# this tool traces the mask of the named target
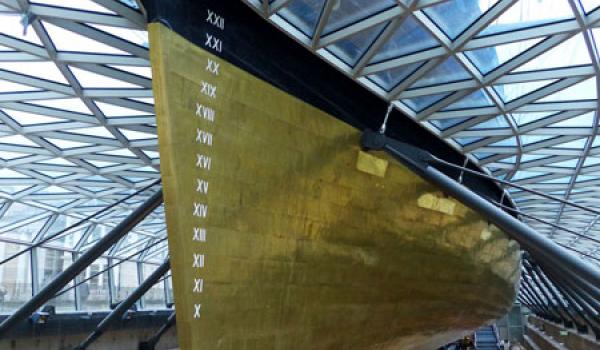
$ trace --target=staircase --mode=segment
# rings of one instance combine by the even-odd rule
[[[498,339],[496,338],[496,334],[493,326],[486,326],[479,329],[475,332],[475,348],[478,350],[498,350]]]

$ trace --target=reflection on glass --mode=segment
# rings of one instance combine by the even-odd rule
[[[283,18],[306,35],[310,37],[313,35],[317,21],[323,7],[324,0],[293,0],[288,5],[278,12]]]
[[[109,298],[109,287],[108,272],[104,272],[94,277],[78,286],[78,292],[81,310],[100,310],[107,309],[110,303]],[[79,275],[78,281],[81,281],[92,276],[105,269],[108,264],[106,259],[100,258],[87,267],[85,271]]]
[[[371,63],[374,63],[420,51],[425,49],[434,47],[439,45],[435,38],[416,21],[413,16],[408,16],[396,30],[386,43],[373,58]]]
[[[32,297],[32,284],[30,264],[30,254],[26,253],[0,266],[0,314],[6,314],[11,313]],[[26,249],[26,246],[2,242],[0,242],[0,259],[6,258],[22,250]]]
[[[487,35],[541,25],[566,19],[573,18],[573,13],[568,1],[546,0],[519,0],[512,6],[481,32],[481,35]]]
[[[138,285],[138,276],[137,265],[136,263],[127,261],[113,268],[113,303],[121,301],[131,294],[131,293]]]
[[[144,294],[143,299],[143,305],[144,309],[160,309],[166,307],[165,298],[165,293],[164,282],[162,281],[157,283],[149,290]],[[147,264],[143,264],[143,279],[146,280],[159,265]],[[166,273],[169,274],[169,272]]]
[[[332,53],[350,66],[354,66],[358,60],[388,23],[386,22],[364,30],[347,38],[336,41],[334,44],[328,46],[327,49]]]
[[[424,11],[433,21],[449,38],[454,39],[480,17],[484,13],[495,4],[498,0],[453,0],[443,2],[438,5],[426,8]]]
[[[36,248],[37,261],[38,267],[38,281],[40,289],[44,287],[49,283],[68,267],[72,262],[72,253],[58,250],[41,248]],[[75,308],[75,297],[74,290],[71,290],[55,298],[49,300],[46,304],[55,306],[57,312],[62,311],[73,311]],[[71,281],[64,287],[67,288],[73,286],[73,281]]]

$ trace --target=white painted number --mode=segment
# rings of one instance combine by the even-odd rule
[[[207,22],[222,30],[224,30],[225,24],[225,19],[218,15],[214,12],[208,9],[207,10],[207,15],[206,22]]]
[[[200,316],[201,304],[194,304],[194,319],[196,319],[200,318]]]
[[[198,167],[206,170],[210,170],[211,166],[211,157],[206,156],[201,154],[197,154],[197,158],[196,167]]]
[[[212,133],[198,129],[197,130],[196,142],[210,146],[212,146],[212,141],[213,137]]]
[[[214,110],[203,105],[198,103],[196,103],[196,116],[205,120],[207,120],[211,122],[214,122],[215,116],[215,112]]]
[[[214,75],[219,75],[219,71],[220,63],[218,63],[208,58],[207,63],[205,70],[208,71]]]
[[[206,37],[205,46],[214,50],[218,52],[222,52],[222,40],[215,37],[207,33],[206,32]]]
[[[193,204],[194,208],[193,213],[194,216],[202,218],[206,218],[207,217],[208,205],[194,202]]]
[[[205,242],[206,240],[206,229],[204,228],[193,227],[193,239],[194,241]]]
[[[196,293],[202,293],[203,289],[203,279],[198,279],[194,278],[194,285],[193,292]]]
[[[197,192],[204,194],[207,194],[208,190],[209,183],[207,181],[199,179],[197,179]]]
[[[204,255],[202,254],[198,254],[194,253],[193,255],[194,261],[192,267],[195,268],[203,268],[204,266]]]
[[[213,99],[216,99],[217,87],[208,83],[204,81],[202,81],[201,84],[201,93]]]

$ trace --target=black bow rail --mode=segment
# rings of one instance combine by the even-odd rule
[[[569,328],[574,326],[580,331],[586,332],[590,329],[600,340],[600,272],[569,251],[581,252],[566,246],[560,245],[518,220],[507,212],[529,217],[529,215],[489,198],[484,198],[435,167],[447,167],[510,186],[599,215],[600,211],[589,208],[506,181],[440,159],[417,147],[397,141],[377,132],[368,130],[363,133],[360,145],[366,150],[380,150],[385,151],[420,176],[483,216],[502,230],[510,237],[518,242],[525,251],[521,283],[518,300],[539,316],[552,321],[562,323]],[[584,239],[598,242],[598,240],[541,219],[536,220]]]

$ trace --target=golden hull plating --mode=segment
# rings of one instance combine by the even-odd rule
[[[382,153],[375,158],[359,152],[359,131],[258,79],[184,40],[159,24],[151,24],[150,31],[161,162],[180,345],[184,349],[432,349],[458,337],[464,332],[502,315],[513,301],[518,273],[518,246],[472,211],[451,199],[444,198],[436,189]]]

